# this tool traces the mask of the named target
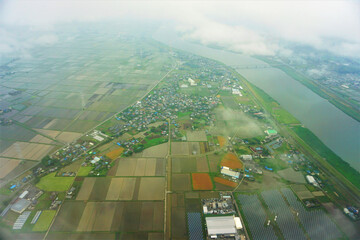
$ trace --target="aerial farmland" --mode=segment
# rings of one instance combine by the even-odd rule
[[[352,200],[347,200],[329,180],[326,174],[298,144],[292,140],[281,126],[293,127],[284,123],[280,126],[276,119],[267,109],[274,107],[278,111],[286,111],[226,65],[213,60],[171,48],[153,40],[123,33],[103,35],[94,34],[84,38],[81,34],[57,43],[52,47],[35,50],[32,61],[24,59],[12,62],[9,67],[14,73],[0,79],[0,84],[10,91],[19,91],[16,98],[6,97],[5,107],[10,109],[6,116],[12,122],[0,127],[1,226],[7,233],[20,239],[210,239],[216,237],[220,239],[327,239],[326,232],[339,239],[350,237],[326,209],[331,203],[344,204]],[[324,229],[316,230],[312,226],[324,223]],[[358,223],[347,219],[352,226]]]

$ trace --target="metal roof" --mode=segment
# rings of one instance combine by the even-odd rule
[[[208,234],[209,235],[235,234],[237,231],[235,227],[235,225],[234,216],[221,216],[219,217],[206,217],[206,222],[207,226]]]

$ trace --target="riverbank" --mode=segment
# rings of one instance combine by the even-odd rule
[[[358,196],[360,196],[360,173],[358,172],[333,152],[318,138],[308,129],[301,126],[295,125],[287,120],[288,118],[280,118],[274,115],[274,109],[281,109],[282,115],[290,116],[294,119],[297,119],[284,109],[280,107],[276,101],[262,90],[249,82],[241,75],[234,70],[234,71],[246,84],[248,88],[252,92],[254,96],[277,123],[281,126],[281,130],[286,131],[287,135],[289,135],[309,154],[315,159],[318,164],[325,168],[335,177],[339,180],[349,189]]]
[[[359,122],[360,122],[360,112],[355,109],[355,108],[344,101],[341,97],[335,93],[330,93],[324,88],[320,86],[315,82],[310,79],[306,76],[300,73],[292,68],[288,66],[275,61],[271,60],[266,57],[256,56],[255,58],[265,62],[271,66],[277,68],[281,70],[291,77],[305,86],[315,93],[327,100],[336,107],[349,116]]]

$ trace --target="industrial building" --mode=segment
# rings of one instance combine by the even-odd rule
[[[238,235],[238,229],[242,229],[242,225],[240,219],[235,217],[236,216],[220,216],[218,217],[207,217],[205,218],[207,227],[208,236],[210,236],[210,238],[227,237],[232,237],[236,238]]]
[[[24,199],[20,199],[12,205],[11,210],[17,213],[22,213],[28,208],[31,203],[29,200]]]

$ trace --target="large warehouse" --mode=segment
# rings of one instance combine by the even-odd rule
[[[238,235],[237,234],[237,230],[235,224],[234,216],[222,216],[216,217],[218,216],[214,217],[206,217],[206,222],[208,234],[210,237],[214,238],[219,235],[232,236]]]

